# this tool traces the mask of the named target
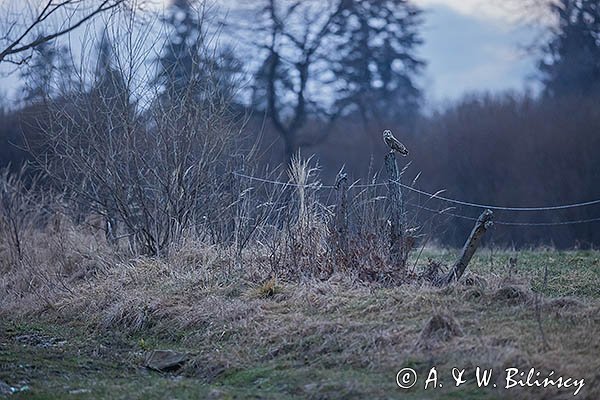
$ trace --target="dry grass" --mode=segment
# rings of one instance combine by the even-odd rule
[[[586,378],[590,383],[585,392],[589,399],[599,395],[595,370],[600,366],[593,350],[599,348],[600,304],[594,297],[563,297],[543,299],[542,320],[549,347],[544,349],[538,326],[530,280],[524,277],[470,274],[459,284],[441,289],[422,284],[388,287],[377,284],[363,284],[350,274],[335,274],[324,280],[306,278],[299,281],[272,277],[266,280],[256,269],[255,250],[244,253],[241,269],[232,271],[227,251],[206,243],[191,241],[181,247],[168,259],[140,257],[129,259],[112,254],[100,238],[75,232],[74,227],[65,224],[60,239],[49,233],[39,233],[38,243],[46,243],[29,256],[38,263],[33,269],[13,268],[4,272],[0,286],[0,318],[18,321],[36,321],[80,327],[90,333],[119,332],[127,337],[148,338],[188,350],[193,355],[185,370],[186,375],[200,377],[210,382],[235,371],[274,362],[291,369],[298,364],[310,368],[335,368],[341,365],[351,369],[388,375],[406,365],[414,365],[421,373],[434,364],[440,368],[484,366],[488,368],[525,367],[552,368],[564,375]],[[522,391],[518,396],[536,398],[536,392]],[[548,395],[561,397],[564,393],[547,390]]]
[[[334,256],[330,248],[329,211],[305,188],[290,192],[290,210],[257,229],[256,237],[244,245],[216,243],[207,235],[189,236],[172,247],[166,257],[136,256],[108,244],[104,234],[85,224],[76,225],[63,212],[55,215],[40,229],[25,228],[20,232],[21,258],[5,257],[0,265],[0,321],[72,327],[88,338],[118,334],[140,347],[126,350],[129,361],[141,366],[141,349],[146,350],[165,345],[187,351],[192,357],[183,370],[184,375],[208,384],[219,382],[234,386],[255,385],[254,374],[240,375],[242,371],[258,371],[269,379],[289,379],[296,374],[293,393],[281,388],[283,394],[317,398],[321,396],[339,398],[387,397],[396,390],[393,377],[400,368],[412,365],[421,375],[434,365],[449,372],[454,367],[473,369],[477,366],[499,369],[510,367],[552,369],[565,376],[586,378],[585,398],[600,398],[598,372],[600,366],[594,349],[600,348],[599,256],[597,252],[520,252],[518,270],[513,267],[514,252],[496,252],[495,259],[484,251],[472,261],[471,271],[457,284],[443,288],[432,287],[426,279],[413,279],[410,285],[379,277],[387,273],[381,247],[375,244],[371,251],[355,255],[353,264],[333,269]],[[432,274],[454,256],[438,249],[426,248],[419,260],[410,259],[415,278]],[[316,178],[307,163],[297,162],[292,181],[304,185]],[[572,393],[547,389],[548,398],[572,397]],[[539,398],[540,391],[516,391],[518,398]],[[317,386],[309,386],[307,371],[317,373]],[[11,254],[10,242],[0,243],[0,254]],[[288,371],[284,378],[274,371]],[[324,382],[335,382],[329,390]],[[382,242],[381,237],[372,239],[374,243]],[[370,231],[362,241],[369,242]]]

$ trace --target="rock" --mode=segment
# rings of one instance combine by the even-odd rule
[[[16,392],[23,392],[31,390],[29,389],[31,388],[27,385],[21,387],[16,389]]]
[[[144,366],[150,369],[163,372],[172,371],[179,369],[186,362],[188,358],[187,354],[169,350],[154,350],[146,353]]]
[[[0,396],[4,396],[12,394],[15,391],[13,387],[2,381],[0,381]]]
[[[30,387],[26,385],[25,386],[17,387],[13,387],[4,382],[0,380],[0,396],[7,396],[18,392],[22,392],[29,391]]]

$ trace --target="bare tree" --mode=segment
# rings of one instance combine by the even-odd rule
[[[252,101],[255,108],[266,113],[274,128],[283,140],[285,158],[288,163],[301,147],[316,144],[326,138],[333,122],[340,116],[359,108],[364,115],[382,114],[398,116],[416,112],[420,99],[420,91],[414,81],[424,63],[414,55],[415,49],[421,42],[418,33],[421,11],[405,0],[369,1],[361,2],[346,0],[315,1],[263,0],[253,9],[245,10],[244,18],[253,15],[253,24],[238,29],[247,33],[245,38],[259,55],[259,62],[255,73]],[[309,124],[316,125],[321,133],[316,135],[304,128]]]
[[[125,4],[126,0],[104,0],[100,1],[88,0],[46,0],[37,4],[25,4],[18,2],[23,9],[12,12],[6,12],[6,21],[0,21],[5,32],[0,38],[0,63],[5,62],[20,64],[26,62],[31,55],[31,51],[40,45],[46,43],[71,32],[101,14],[113,11]],[[63,17],[63,22],[56,29],[52,29],[51,20],[59,16]],[[23,18],[28,8],[32,18]]]
[[[128,238],[133,251],[162,256],[186,234],[208,224],[217,224],[221,209],[228,206],[225,201],[223,176],[227,160],[234,155],[233,141],[238,132],[228,106],[218,94],[218,84],[210,81],[203,82],[203,104],[192,100],[198,93],[194,90],[182,91],[177,102],[164,101],[161,89],[151,85],[152,75],[144,65],[151,61],[152,50],[141,56],[139,50],[148,33],[129,23],[127,31],[114,34],[104,33],[96,69],[102,74],[95,79],[83,76],[76,90],[50,103],[49,125],[45,130],[45,147],[34,152],[36,160],[57,185],[64,189],[76,199],[84,212],[90,210],[105,217],[107,224],[120,227],[117,232],[106,232],[111,239]]]
[[[263,107],[276,130],[283,139],[285,156],[288,165],[301,146],[314,142],[314,138],[306,142],[302,141],[299,133],[306,123],[309,114],[325,116],[330,119],[334,117],[310,92],[309,84],[317,80],[318,66],[324,59],[323,45],[337,16],[343,9],[342,2],[294,2],[274,0],[268,0],[259,11],[264,37],[264,41],[256,43],[266,54],[256,75],[256,83],[253,96],[255,105],[260,98],[265,100]]]

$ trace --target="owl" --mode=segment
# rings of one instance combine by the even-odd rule
[[[391,150],[391,152],[396,152],[403,156],[407,156],[409,153],[408,149],[397,139],[393,135],[391,131],[387,129],[383,131],[383,137],[384,141]]]

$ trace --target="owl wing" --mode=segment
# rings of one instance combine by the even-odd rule
[[[398,150],[399,151],[402,153],[408,153],[408,151],[405,145],[398,141],[395,142],[397,142]]]
[[[407,153],[407,150],[405,146],[398,140],[394,137],[391,137],[390,140],[391,144],[390,145],[391,148],[399,152],[400,153]]]

